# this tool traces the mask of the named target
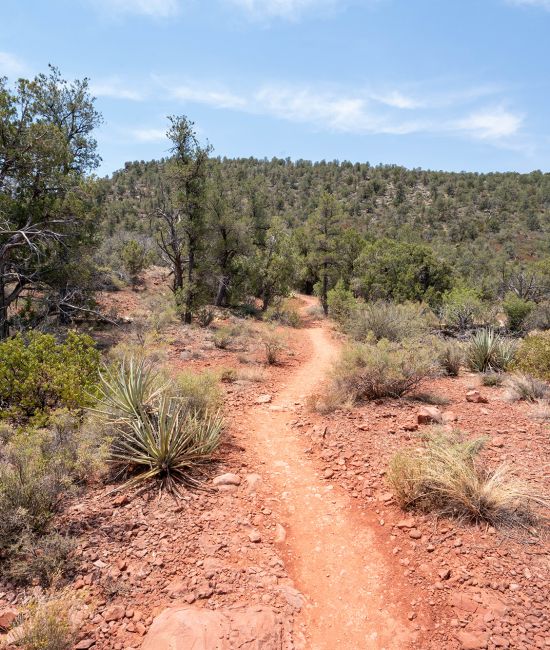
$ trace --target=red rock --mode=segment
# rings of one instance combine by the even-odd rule
[[[442,423],[443,419],[442,413],[437,407],[433,406],[425,406],[420,408],[418,412],[417,417],[418,424],[425,424]]]
[[[192,607],[165,609],[154,621],[141,646],[141,650],[206,650],[231,650],[245,647],[249,650],[280,650],[282,646],[282,635],[280,623],[273,610],[262,607],[241,608],[228,610],[221,609],[214,611]]]
[[[479,391],[475,390],[471,390],[466,393],[466,399],[468,402],[477,403],[488,403],[488,399],[480,394]]]
[[[452,411],[444,411],[442,415],[442,420],[444,424],[447,424],[455,422],[459,419],[457,414]]]
[[[415,524],[415,522],[413,518],[411,516],[411,518],[403,520],[398,521],[395,525],[397,528],[403,529],[410,528],[414,528]]]
[[[494,644],[495,646],[500,647],[507,648],[510,646],[510,642],[505,638],[503,636],[497,635],[493,635],[492,637],[491,635],[491,640]]]
[[[0,610],[0,630],[6,630],[10,628],[18,615],[18,610],[11,608],[7,609]]]
[[[472,613],[476,611],[478,607],[478,603],[477,603],[471,598],[463,593],[455,592],[450,595],[449,600],[449,604],[457,609],[467,612],[471,612]]]
[[[84,639],[80,641],[74,646],[74,650],[90,650],[88,649],[95,645],[95,640],[93,639]]]
[[[255,530],[250,532],[248,536],[249,540],[253,543],[259,543],[261,540],[261,534],[257,531]]]
[[[122,619],[125,615],[125,607],[121,605],[113,605],[105,610],[103,613],[103,617],[106,622],[115,621]]]
[[[271,395],[267,394],[263,394],[263,395],[258,396],[255,401],[256,404],[263,404],[270,403],[272,399]]]
[[[238,475],[231,473],[226,473],[218,476],[213,479],[213,484],[217,486],[223,486],[230,485],[237,486],[241,484],[241,479]]]
[[[419,539],[422,537],[422,533],[417,529],[416,528],[412,528],[409,532],[409,537],[411,537],[413,539]]]
[[[487,632],[477,631],[473,632],[467,631],[462,631],[456,634],[457,639],[461,644],[462,650],[479,650],[487,648],[489,638],[489,634]]]

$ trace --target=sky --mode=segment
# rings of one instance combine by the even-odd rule
[[[103,161],[97,173],[107,175],[132,160],[148,160],[168,155],[167,115],[186,115],[194,121],[201,141],[210,141],[217,156],[359,161],[452,171],[550,171],[550,0],[3,0],[0,27],[0,74],[11,80],[45,71],[49,63],[58,66],[66,79],[87,77],[104,121],[96,136]]]

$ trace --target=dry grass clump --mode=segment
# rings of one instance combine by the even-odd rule
[[[76,604],[67,596],[61,594],[53,598],[36,600],[32,601],[28,607],[26,618],[16,635],[15,645],[26,650],[70,650],[78,640],[76,626],[71,620],[71,614]]]
[[[274,365],[278,363],[280,359],[280,357],[286,346],[284,337],[273,329],[271,329],[261,334],[261,343],[264,349],[265,358],[267,365]]]
[[[220,377],[218,373],[206,371],[200,373],[196,373],[189,371],[183,371],[176,376],[176,385],[173,389],[174,393],[180,400],[184,407],[187,411],[202,414],[218,410],[221,406],[222,400],[222,393],[219,384]]]
[[[430,326],[429,310],[423,306],[415,303],[407,303],[403,304],[381,301],[370,303],[358,303],[343,326],[345,331],[358,341],[363,342],[373,339],[377,341],[384,339],[394,342],[400,342],[410,338],[418,339],[423,337],[429,332]]]
[[[543,381],[537,379],[529,375],[515,374],[507,378],[506,385],[506,398],[510,401],[518,401],[522,400],[531,402],[535,402],[543,399],[548,396],[550,390],[548,385]]]
[[[538,400],[534,405],[531,413],[531,417],[536,420],[543,424],[550,422],[550,403],[545,400]]]
[[[444,373],[448,376],[455,377],[459,375],[460,369],[464,361],[464,348],[462,344],[457,341],[449,340],[444,342],[441,346],[438,356],[439,363]]]
[[[343,404],[364,399],[369,400],[384,398],[396,398],[404,396],[414,390],[422,380],[436,372],[436,365],[431,351],[425,347],[411,344],[407,345],[397,345],[383,339],[375,345],[365,344],[355,344],[345,348],[340,359],[334,367],[331,381],[327,387],[324,402],[329,405]]]
[[[482,374],[481,379],[482,385],[489,387],[498,387],[502,385],[504,381],[504,376],[500,373],[490,371]]]
[[[548,504],[526,485],[516,480],[507,467],[503,465],[491,470],[480,465],[476,459],[484,444],[484,439],[466,440],[457,432],[451,435],[436,432],[427,436],[422,447],[399,451],[390,462],[388,478],[399,503],[405,509],[412,508],[427,512],[435,512],[439,514],[473,522],[486,522],[493,526],[516,526],[529,527],[536,522],[535,507]]]

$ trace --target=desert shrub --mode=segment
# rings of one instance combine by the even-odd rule
[[[43,535],[33,535],[25,532],[17,543],[10,548],[9,556],[3,568],[4,575],[12,582],[21,585],[38,583],[46,588],[54,582],[74,569],[74,563],[70,557],[75,545],[71,538],[54,531]]]
[[[533,506],[543,502],[530,489],[512,478],[508,469],[504,465],[492,470],[478,465],[476,459],[484,443],[483,439],[466,441],[457,433],[450,435],[436,433],[427,437],[422,446],[398,452],[390,462],[388,478],[399,504],[404,508],[413,508],[425,512],[432,512],[475,522],[486,522],[494,526],[529,525],[534,522]]]
[[[227,349],[235,338],[237,334],[234,327],[228,326],[227,325],[219,328],[214,332],[212,339],[216,348],[221,349]]]
[[[237,380],[260,383],[265,381],[266,375],[265,369],[261,367],[249,367],[245,368],[241,368],[237,369],[236,378]]]
[[[81,409],[91,402],[98,376],[100,357],[92,339],[88,335],[69,332],[65,341],[58,343],[53,335],[33,331],[24,337],[19,334],[13,338],[0,343],[0,408],[7,416],[18,419],[23,419],[48,413],[50,410],[58,408]]]
[[[320,304],[315,305],[311,306],[305,311],[307,316],[316,320],[325,318],[324,310]]]
[[[457,286],[443,295],[441,314],[448,325],[457,329],[460,331],[464,331],[472,327],[482,314],[483,308],[479,293],[476,289],[469,287]]]
[[[544,399],[549,393],[549,387],[545,382],[528,375],[518,374],[509,376],[506,382],[506,397],[511,401],[516,401],[523,400],[533,402]]]
[[[238,374],[236,368],[227,368],[223,367],[218,371],[218,375],[221,382],[226,383],[232,383],[238,380]]]
[[[130,279],[132,286],[136,286],[139,282],[139,275],[151,264],[151,256],[144,245],[134,239],[130,239],[125,243],[120,252],[122,263],[124,268]]]
[[[399,342],[409,338],[420,338],[428,333],[430,325],[427,309],[420,304],[412,303],[399,304],[381,301],[371,303],[357,303],[344,326],[345,330],[357,341],[364,342],[373,338],[377,341],[384,339],[395,342]]]
[[[545,301],[535,305],[535,306],[525,321],[525,329],[529,330],[541,330],[545,331],[550,329],[550,301]]]
[[[532,334],[523,339],[519,347],[516,357],[516,361],[514,365],[514,369],[520,372],[528,374],[543,380],[550,381],[550,331],[537,334]]]
[[[209,326],[213,321],[215,317],[215,311],[210,307],[205,306],[199,309],[196,315],[196,321],[200,327],[205,328]]]
[[[497,372],[490,371],[482,374],[481,379],[483,385],[489,387],[498,387],[503,384],[504,378],[502,374]]]
[[[339,280],[335,287],[327,292],[328,309],[330,316],[339,324],[343,326],[347,323],[356,304],[356,300],[350,290],[346,288],[342,280]]]
[[[173,294],[166,295],[159,293],[151,297],[147,302],[147,306],[149,310],[149,314],[146,322],[154,334],[158,335],[168,327],[178,322]]]
[[[278,363],[281,354],[285,347],[285,342],[282,336],[274,330],[269,330],[261,334],[261,342],[264,349],[266,362],[269,366]]]
[[[69,598],[62,595],[49,599],[34,600],[28,606],[24,623],[16,636],[16,645],[27,650],[71,650],[77,641],[77,629],[71,619],[75,618],[71,615],[74,604]]]
[[[179,399],[186,410],[191,413],[205,414],[210,411],[217,410],[221,404],[222,395],[217,374],[213,372],[205,372],[197,373],[189,371],[185,371],[178,374],[176,378],[176,388],[174,393]]]
[[[450,404],[450,400],[447,397],[430,392],[415,392],[410,395],[410,399],[423,403],[431,405],[440,406],[445,406]]]
[[[438,355],[438,361],[443,371],[446,375],[455,377],[459,375],[460,369],[464,360],[464,348],[462,344],[457,341],[450,340],[442,342]]]
[[[536,420],[542,423],[546,423],[550,422],[550,403],[546,400],[538,400],[534,405],[531,413],[531,417]]]
[[[518,295],[512,292],[508,292],[505,297],[502,304],[504,310],[507,317],[508,329],[513,332],[519,332],[523,330],[524,324],[534,307],[534,303],[519,297]]]
[[[513,362],[517,346],[515,342],[501,336],[493,330],[491,328],[480,330],[473,335],[468,342],[466,348],[466,357],[469,367],[473,370],[479,372],[495,371],[494,372],[506,371]]]
[[[348,400],[375,399],[389,397],[401,397],[416,388],[422,380],[435,372],[433,353],[427,348],[416,345],[397,345],[386,340],[381,340],[376,345],[364,344],[356,344],[345,348],[333,371],[332,380],[327,391],[338,396],[342,404]],[[329,402],[335,403],[329,398]]]

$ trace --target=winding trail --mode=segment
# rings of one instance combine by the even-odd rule
[[[254,407],[247,415],[246,443],[265,463],[261,470],[270,493],[281,502],[285,515],[286,540],[285,545],[288,568],[297,587],[308,600],[299,620],[305,625],[308,650],[325,650],[405,649],[411,636],[406,613],[392,596],[391,572],[388,559],[376,547],[374,533],[365,517],[361,516],[349,495],[322,478],[314,462],[306,452],[306,442],[300,435],[300,429],[292,427],[295,407],[318,388],[338,352],[338,345],[332,340],[329,329],[320,323],[298,330],[311,350],[309,357],[289,379],[282,391],[277,394],[271,405]],[[304,296],[305,310],[314,302]]]

